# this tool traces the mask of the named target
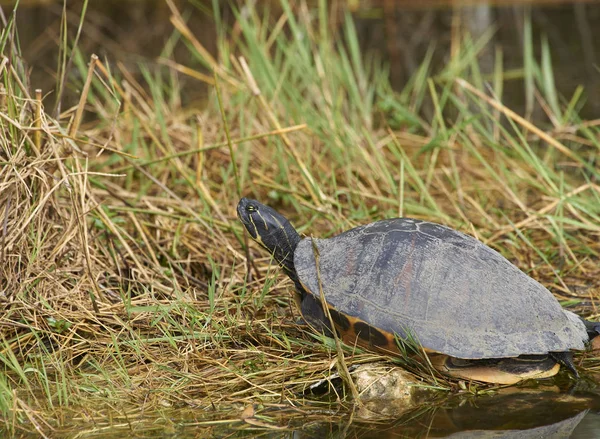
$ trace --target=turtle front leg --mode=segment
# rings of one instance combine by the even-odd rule
[[[329,320],[324,311],[319,300],[314,296],[310,294],[303,294],[300,299],[300,310],[305,321],[318,332],[322,333],[328,337],[333,337],[333,332]]]

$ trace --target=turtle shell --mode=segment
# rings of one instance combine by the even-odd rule
[[[320,297],[319,277],[328,306],[353,321],[361,321],[388,334],[414,338],[426,349],[464,359],[502,358],[583,349],[587,334],[583,322],[570,312],[564,310],[552,294],[543,286],[525,274],[497,252],[472,237],[441,225],[413,219],[400,218],[381,221],[355,228],[330,239],[314,239],[318,252],[319,268],[318,272],[311,238],[302,239],[294,252],[294,265],[300,281],[310,294]]]

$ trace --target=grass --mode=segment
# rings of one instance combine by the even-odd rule
[[[261,200],[284,212],[302,232],[325,237],[380,218],[410,216],[443,223],[473,235],[496,248],[528,274],[544,283],[570,309],[595,320],[599,285],[600,188],[598,182],[599,121],[578,118],[585,94],[579,88],[570,98],[557,95],[548,43],[543,39],[541,60],[534,58],[531,31],[525,41],[526,62],[523,76],[507,79],[497,51],[498,68],[488,77],[478,69],[478,56],[486,41],[472,41],[468,35],[455,35],[458,49],[444,70],[432,71],[430,50],[414,78],[398,93],[390,88],[386,66],[375,57],[362,54],[350,16],[335,27],[322,0],[315,10],[281,1],[281,10],[245,10],[246,18],[219,29],[219,57],[211,56],[187,27],[181,13],[168,1],[175,31],[162,53],[160,70],[141,65],[139,80],[123,67],[82,53],[63,38],[58,83],[79,90],[78,103],[55,117],[30,84],[19,53],[18,33],[9,24],[1,35],[0,183],[1,255],[0,410],[5,431],[54,436],[81,424],[87,427],[81,434],[99,434],[108,424],[123,423],[131,431],[150,428],[145,414],[152,413],[165,429],[174,410],[208,433],[230,422],[266,429],[287,425],[273,410],[290,410],[289,418],[316,422],[320,418],[312,409],[331,405],[302,396],[310,384],[329,375],[339,353],[334,345],[295,323],[299,314],[291,299],[292,287],[258,246],[248,243],[234,210],[241,194]],[[502,105],[502,88],[508,79],[526,82],[528,113],[540,109],[545,117],[533,122]],[[186,107],[184,81],[211,90],[203,107]],[[383,358],[344,346],[345,364],[352,365]],[[186,46],[192,61],[188,67],[170,61],[174,46]],[[588,355],[578,355],[576,364],[589,374],[597,372],[600,363]],[[346,417],[351,400],[344,396],[328,420]],[[447,382],[444,388],[458,391],[459,384]],[[241,416],[248,406],[254,407],[253,416]]]

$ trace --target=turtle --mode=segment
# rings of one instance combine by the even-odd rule
[[[398,341],[410,339],[419,343],[436,369],[454,378],[497,384],[513,384],[526,379],[552,377],[564,365],[577,377],[572,359],[573,351],[583,350],[587,341],[598,332],[598,324],[583,319],[562,307],[550,291],[518,268],[499,253],[475,238],[443,225],[413,218],[386,219],[359,226],[327,239],[308,237],[302,238],[289,221],[276,210],[253,199],[241,198],[237,207],[238,216],[250,236],[270,253],[295,285],[297,301],[304,320],[318,331],[330,336],[334,333],[347,344],[393,355],[401,354]]]

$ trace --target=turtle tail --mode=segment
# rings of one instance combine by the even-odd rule
[[[582,320],[586,328],[587,333],[589,338],[589,340],[591,340],[597,336],[600,335],[600,322],[595,322],[586,320],[582,318],[581,320]]]

